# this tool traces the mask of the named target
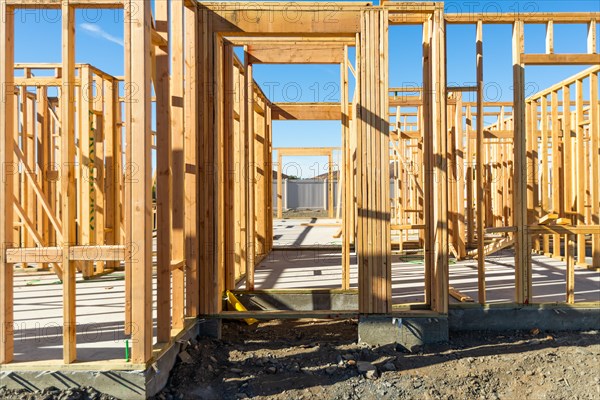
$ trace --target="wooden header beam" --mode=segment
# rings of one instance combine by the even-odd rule
[[[272,120],[342,120],[341,107],[339,103],[272,103]],[[349,110],[349,118],[352,119],[351,113]]]
[[[61,9],[62,4],[66,1],[48,0],[6,0],[6,6],[23,9]],[[74,8],[112,9],[118,9],[124,7],[125,0],[69,0],[68,3],[69,7]]]
[[[511,24],[517,21],[530,24],[546,24],[550,20],[556,23],[568,24],[573,23],[588,23],[592,20],[600,21],[600,13],[596,12],[574,13],[566,12],[562,13],[542,12],[520,13],[510,13],[477,12],[473,13],[447,13],[444,17],[447,24],[476,24],[479,20],[486,24]],[[451,5],[448,10],[452,11]]]
[[[334,36],[276,36],[262,34],[259,36],[247,36],[227,35],[226,40],[235,46],[252,45],[262,45],[291,44],[295,43],[300,44],[335,44],[353,46],[355,45],[355,41],[353,37],[345,36],[336,37]]]
[[[279,156],[329,156],[333,151],[342,149],[335,147],[317,147],[313,148],[309,147],[281,147],[272,149],[277,152]]]
[[[248,50],[251,64],[338,64],[343,61],[344,53],[344,44],[338,44],[323,43],[317,44],[296,42],[272,44],[254,44],[248,46]]]
[[[206,9],[210,11],[209,15],[212,22],[212,30],[219,33],[243,36],[262,34],[295,34],[303,36],[310,36],[309,32],[316,36],[324,34],[347,35],[353,35],[360,32],[360,11],[371,2],[360,3],[302,2],[298,3],[278,2],[251,2],[247,3],[233,2],[203,2],[198,4],[201,10]]]
[[[521,54],[521,63],[529,66],[536,65],[550,65],[554,66],[565,65],[600,65],[600,54]]]

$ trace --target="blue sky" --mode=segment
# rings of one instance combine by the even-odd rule
[[[339,101],[339,65],[257,65],[254,70],[255,78],[272,101]],[[76,17],[76,63],[89,63],[113,75],[123,76],[123,13],[119,10],[78,10]],[[60,34],[61,30],[60,10],[22,10],[17,12],[15,19],[15,62],[60,62],[61,52]],[[484,29],[484,76],[488,101],[506,101],[512,98],[511,26],[507,25],[486,25]],[[389,51],[390,87],[421,83],[421,28],[416,26],[392,26],[390,30]],[[292,147],[341,146],[341,127],[338,121],[318,121],[312,122],[292,121],[280,122],[273,123],[273,147]],[[578,1],[553,0],[529,1],[502,0],[498,1],[445,1],[447,12],[486,11],[490,12],[575,11],[600,11],[600,0]],[[447,39],[448,82],[464,86],[475,80],[475,26],[448,26]],[[528,96],[585,68],[581,67],[528,67],[526,71]],[[586,52],[586,25],[577,25],[555,25],[555,53]],[[289,157],[284,161],[300,165],[303,178],[327,171],[326,159],[317,157]],[[544,53],[545,29],[543,25],[527,25],[525,32],[526,52]],[[353,61],[354,52],[349,54]]]

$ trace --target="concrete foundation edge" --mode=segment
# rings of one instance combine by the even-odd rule
[[[41,390],[53,386],[61,390],[76,387],[92,387],[101,392],[123,400],[135,400],[144,399],[154,395],[164,388],[168,381],[170,373],[176,361],[181,348],[182,344],[198,335],[198,323],[193,323],[185,332],[178,336],[178,340],[174,343],[158,357],[150,367],[145,370],[113,370],[109,371],[77,370],[33,371],[0,371],[0,386],[5,386],[10,389],[25,389],[31,391]]]
[[[381,346],[395,344],[399,345],[410,351],[414,351],[424,345],[427,344],[439,343],[448,341],[448,319],[444,316],[432,318],[423,317],[415,318],[398,318],[387,316],[361,316],[359,319],[358,330],[359,342],[371,345]]]
[[[600,308],[541,307],[533,306],[526,306],[517,308],[486,308],[482,307],[464,308],[450,308],[449,313],[449,331],[489,330],[494,331],[521,330],[529,330],[535,328],[551,331],[567,331],[600,330]]]

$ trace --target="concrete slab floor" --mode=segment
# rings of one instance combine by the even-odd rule
[[[319,218],[304,218],[300,219],[274,219],[273,224],[273,234],[274,232],[273,242],[274,246],[307,246],[330,245],[342,245],[342,239],[333,237],[341,228],[341,221],[335,219]],[[323,224],[323,226],[305,226],[302,224]],[[338,224],[340,226],[332,226]]]
[[[25,273],[17,272],[14,281],[14,312],[15,362],[26,362],[44,360],[62,360],[62,286],[56,275],[49,273]],[[77,340],[77,359],[81,362],[116,360],[124,362],[126,337],[123,332],[124,322],[125,293],[123,272],[116,272],[109,275],[86,281],[78,273],[76,288]],[[156,294],[154,290],[154,303],[156,303]],[[154,312],[154,323],[156,326],[156,316]]]
[[[275,250],[255,268],[255,289],[336,289],[341,287],[341,250],[318,250],[312,249]],[[392,296],[395,304],[424,302],[424,265],[422,255],[406,256],[394,255],[392,259]],[[533,302],[564,302],[566,289],[566,262],[539,255],[533,255]],[[488,303],[514,302],[514,253],[512,249],[507,249],[486,258],[486,294]],[[333,220],[319,219],[307,220],[274,220],[274,236],[279,244],[293,244],[297,246],[325,245],[335,241],[332,237],[339,228],[318,226],[302,226],[302,223],[330,224]],[[477,264],[474,259],[450,263],[450,285],[473,298],[477,303]],[[600,302],[600,272],[576,267],[575,276],[575,302]],[[356,289],[358,276],[356,254],[351,254],[350,288]],[[242,280],[237,288],[243,289],[245,284]],[[452,298],[450,302],[458,302]]]

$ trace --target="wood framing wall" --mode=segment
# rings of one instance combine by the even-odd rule
[[[63,280],[63,364],[77,362],[76,276],[88,279],[119,269],[125,270],[124,331],[131,338],[133,364],[148,364],[194,317],[223,317],[223,293],[245,281],[246,290],[254,290],[254,268],[273,249],[273,120],[341,120],[342,289],[349,289],[350,253],[355,250],[358,262],[359,314],[394,314],[391,292],[391,251],[422,248],[425,268],[425,302],[430,316],[448,314],[449,258],[477,257],[479,302],[486,303],[485,257],[508,246],[515,248],[515,304],[531,304],[532,250],[565,260],[568,273],[565,302],[573,303],[575,267],[600,267],[599,131],[597,27],[598,13],[567,13],[483,16],[444,14],[442,3],[331,3],[337,23],[331,23],[316,3],[299,3],[295,21],[284,18],[286,3],[248,3],[242,11],[236,2],[171,1],[151,3],[144,0],[49,1],[8,0],[0,3],[0,82],[4,84],[0,106],[0,160],[4,188],[0,192],[0,364],[12,362],[14,351],[13,267],[30,263],[52,270]],[[253,79],[254,66],[262,63],[339,64],[341,94],[339,103],[271,103]],[[82,8],[124,8],[124,77],[115,77],[86,64],[75,64],[75,10]],[[60,9],[62,13],[62,55],[60,64],[14,64],[14,10],[28,7]],[[514,99],[510,102],[484,102],[484,26],[491,23],[512,25]],[[389,81],[389,25],[421,25],[423,84],[421,88],[389,88]],[[476,86],[446,87],[446,28],[448,24],[475,24]],[[592,65],[589,69],[532,96],[525,98],[526,65]],[[588,23],[588,51],[584,54],[553,54],[553,23]],[[547,25],[546,54],[526,54],[524,47],[524,24]],[[38,79],[31,73],[37,69],[54,70],[54,75]],[[240,18],[240,13],[259,15],[268,10],[270,18]],[[356,78],[354,96],[349,95],[349,79]],[[153,336],[153,311],[157,311],[157,336]],[[292,150],[279,152],[278,170],[281,178],[281,159]],[[356,60],[348,60],[349,47],[355,47]],[[592,248],[591,266],[585,259],[586,248]],[[497,122],[485,125],[484,118],[494,116]],[[329,187],[329,204],[333,206],[333,186]],[[57,88],[57,97],[48,96],[49,88]],[[467,101],[465,93],[473,93],[476,101]],[[153,229],[158,250],[153,254]]]

